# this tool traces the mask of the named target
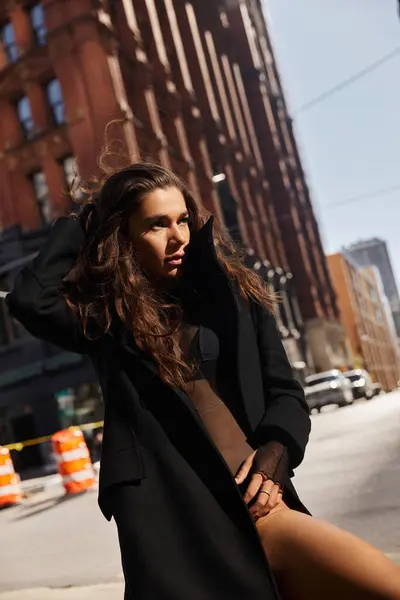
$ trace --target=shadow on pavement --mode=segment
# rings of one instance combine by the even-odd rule
[[[11,521],[19,521],[24,520],[50,510],[66,502],[72,501],[77,498],[87,494],[87,490],[79,493],[71,495],[67,494],[61,496],[39,500],[35,502],[30,505],[20,505],[21,513],[15,516]]]

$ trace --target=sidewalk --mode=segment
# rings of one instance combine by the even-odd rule
[[[0,600],[123,600],[124,590],[124,583],[113,583],[111,584],[103,584],[92,586],[65,588],[38,588],[30,590],[22,590],[10,592],[0,593]]]
[[[51,474],[31,479],[23,480],[21,483],[21,485],[23,492],[26,497],[48,490],[56,486],[62,486],[62,477],[58,474]],[[92,464],[97,477],[100,468],[100,464],[101,463],[97,462]]]

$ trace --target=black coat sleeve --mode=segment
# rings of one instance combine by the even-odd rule
[[[309,410],[302,387],[293,377],[292,370],[279,334],[274,317],[268,310],[258,304],[254,304],[252,312],[257,335],[265,398],[265,412],[262,420],[250,440],[254,448],[272,440],[280,442],[287,447],[290,460],[290,468],[293,469],[299,465],[303,459],[311,428]]]
[[[60,217],[54,224],[44,245],[38,255],[31,264],[24,268],[16,278],[13,291],[5,298],[12,316],[16,319],[34,336],[59,346],[67,350],[81,354],[87,352],[87,341],[78,317],[68,306],[63,296],[64,280],[74,265],[85,239],[85,234],[78,219],[67,217]]]

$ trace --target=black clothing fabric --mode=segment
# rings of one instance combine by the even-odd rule
[[[252,447],[247,443],[245,435],[228,407],[228,403],[220,396],[218,388],[218,362],[220,358],[219,341],[215,333],[211,330],[202,326],[189,325],[184,323],[181,327],[180,336],[180,342],[182,353],[186,361],[193,365],[195,370],[187,389],[187,393],[197,413],[203,422],[212,440],[225,461],[232,474],[235,475],[243,462],[253,451]]]
[[[180,335],[180,343],[183,356],[189,362],[195,365],[196,371],[192,380],[206,379],[215,391],[217,386],[217,368],[220,355],[219,341],[217,336],[212,330],[200,325],[192,325],[183,323]]]
[[[105,401],[105,417],[99,487],[99,505],[108,520],[114,515],[120,534],[123,565],[128,588],[141,600],[245,600],[273,600],[279,596],[255,526],[233,477],[186,393],[160,381],[153,359],[140,351],[115,320],[108,333],[93,341],[86,339],[78,318],[68,307],[62,295],[64,279],[73,267],[86,235],[77,219],[61,218],[55,222],[46,244],[34,261],[17,277],[13,292],[6,297],[10,312],[34,335],[69,351],[89,354],[97,373]],[[204,324],[217,334],[223,359],[218,363],[218,388],[253,449],[273,440],[278,441],[288,448],[290,472],[302,461],[310,429],[309,411],[301,387],[294,379],[272,315],[255,302],[245,302],[216,257],[211,220],[191,239],[186,258],[187,283],[194,307],[197,303],[204,311]],[[290,507],[305,511],[288,476],[284,488],[284,499]]]
[[[184,359],[195,366],[195,372],[187,392],[214,443],[226,462],[233,475],[237,473],[238,469],[253,450],[247,442],[244,434],[229,409],[226,402],[218,395],[218,380],[217,376],[218,360],[220,358],[219,341],[215,333],[209,329],[202,326],[183,323],[181,327],[180,339],[182,352]],[[270,480],[277,484],[283,489],[287,477],[289,464],[289,456],[286,447],[275,441],[270,441],[258,449],[254,458],[251,473],[261,473],[266,480]]]

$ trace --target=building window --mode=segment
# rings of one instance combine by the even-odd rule
[[[71,189],[76,182],[78,174],[77,175],[76,159],[72,156],[67,156],[62,161],[62,165],[64,173],[65,180],[69,190]]]
[[[1,29],[1,38],[2,44],[9,61],[12,62],[16,62],[18,59],[18,50],[17,46],[15,42],[15,35],[13,25],[10,23],[6,23]]]
[[[32,116],[30,103],[28,97],[24,96],[17,101],[17,107],[18,117],[22,127],[23,132],[25,137],[28,138],[32,137],[34,130],[34,122]]]
[[[42,171],[38,171],[32,174],[31,179],[40,213],[44,222],[49,223],[52,218],[51,211],[51,207],[48,188],[45,175]]]
[[[59,125],[65,123],[65,109],[62,94],[61,87],[58,79],[53,79],[47,84],[46,89],[47,98],[51,108],[53,119],[55,124]]]
[[[37,44],[41,46],[46,44],[46,38],[47,32],[45,22],[44,12],[44,8],[42,4],[34,4],[30,10],[30,18],[35,39]]]
[[[378,300],[377,294],[376,291],[373,286],[368,284],[368,286],[369,296],[372,301],[372,302],[376,303]]]
[[[72,199],[72,203],[74,209],[79,205],[75,201],[81,200],[83,195],[80,186],[81,182],[77,166],[75,157],[71,156],[68,156],[61,160],[61,165],[63,169],[64,175],[67,191]]]
[[[67,428],[76,425],[98,422],[104,419],[104,408],[102,399],[101,390],[97,382],[89,382],[79,386],[78,388],[67,388],[56,392],[55,396],[57,401],[60,419],[63,428]]]

